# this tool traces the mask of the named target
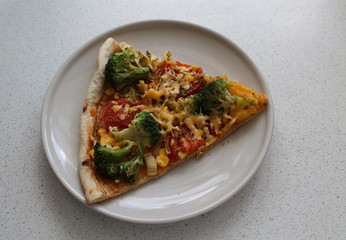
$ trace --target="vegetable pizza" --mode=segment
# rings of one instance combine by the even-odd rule
[[[91,204],[115,197],[139,186],[152,179],[160,176],[193,157],[201,154],[213,145],[243,125],[266,108],[268,98],[264,94],[260,94],[238,82],[230,81],[225,75],[217,76],[211,76],[205,73],[199,65],[190,65],[173,60],[171,52],[167,51],[160,59],[149,52],[139,52],[126,43],[119,43],[110,37],[104,42],[99,51],[97,62],[97,69],[90,82],[81,119],[80,131],[81,135],[80,148],[79,172],[87,203]]]

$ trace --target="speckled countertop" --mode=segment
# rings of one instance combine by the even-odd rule
[[[0,0],[0,70],[1,76],[0,101],[1,153],[0,176],[1,182],[0,239],[217,239],[346,239],[346,35],[346,2],[342,0],[327,1],[320,0],[314,1],[164,1],[8,1]],[[262,72],[271,90],[274,103],[275,120],[272,140],[266,157],[254,177],[238,194],[216,209],[197,217],[176,223],[155,225],[130,223],[110,218],[89,209],[74,198],[62,185],[52,171],[45,155],[40,134],[40,114],[46,91],[54,75],[62,64],[78,47],[102,32],[124,24],[149,19],[173,19],[191,22],[208,27],[231,39],[250,56]]]

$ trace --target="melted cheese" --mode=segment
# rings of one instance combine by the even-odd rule
[[[166,139],[168,134],[175,130],[179,130],[179,125],[184,124],[192,134],[192,140],[204,139],[206,142],[207,147],[218,139],[209,132],[210,127],[219,135],[227,133],[235,122],[244,120],[257,111],[256,106],[258,102],[257,98],[260,97],[254,91],[236,82],[230,82],[229,92],[239,97],[234,105],[230,106],[229,102],[223,102],[225,109],[230,109],[230,112],[224,113],[221,117],[214,109],[210,116],[199,114],[194,115],[185,110],[179,109],[176,99],[181,90],[187,90],[191,87],[191,83],[196,79],[204,79],[207,83],[217,79],[229,80],[226,75],[218,76],[214,78],[201,72],[199,66],[193,65],[189,67],[183,66],[177,66],[176,62],[170,60],[170,54],[169,52],[164,55],[163,61],[155,63],[158,65],[170,64],[171,68],[167,69],[165,73],[160,77],[158,81],[147,83],[141,80],[137,85],[138,90],[143,94],[142,99],[143,105],[129,107],[128,103],[125,105],[123,113],[120,115],[120,119],[125,118],[128,113],[140,110],[150,112],[154,117],[160,126],[163,139]],[[113,106],[114,113],[119,110],[117,106]],[[103,134],[102,139],[112,141]]]
[[[115,104],[112,106],[112,110],[115,114],[116,113],[123,107],[120,105]]]
[[[229,90],[232,94],[240,96],[237,101],[231,112],[221,116],[214,110],[211,116],[201,115],[195,115],[190,113],[185,110],[179,109],[176,101],[176,97],[179,93],[180,89],[186,90],[190,88],[192,82],[196,79],[203,77],[206,82],[210,82],[216,79],[228,80],[227,75],[219,76],[214,78],[199,72],[195,71],[201,67],[194,65],[189,67],[181,66],[177,66],[176,62],[171,60],[166,55],[166,62],[172,66],[161,77],[158,85],[153,83],[147,84],[140,82],[138,87],[144,91],[143,100],[144,105],[143,110],[151,112],[161,127],[161,132],[164,138],[175,129],[178,130],[178,125],[185,124],[192,134],[194,139],[199,139],[204,138],[210,144],[216,140],[209,132],[208,124],[212,127],[217,134],[223,134],[227,132],[236,120],[241,120],[246,118],[252,113],[247,110],[243,110],[244,106],[248,107],[252,104],[245,103],[245,97],[254,99],[252,90],[242,87],[244,86],[235,82],[231,82]],[[224,101],[224,108],[230,108],[229,103]]]

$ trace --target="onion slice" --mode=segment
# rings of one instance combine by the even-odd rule
[[[144,158],[146,163],[147,169],[147,175],[150,176],[155,176],[157,173],[157,166],[155,157],[151,154],[153,153],[147,152],[149,153],[144,154]]]

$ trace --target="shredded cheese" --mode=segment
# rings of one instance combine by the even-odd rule
[[[256,111],[256,99],[255,92],[235,82],[230,82],[229,91],[233,94],[239,96],[236,100],[235,106],[230,106],[228,101],[222,102],[224,109],[230,109],[229,113],[225,113],[221,116],[213,109],[210,116],[199,114],[191,114],[185,109],[179,109],[177,102],[177,96],[183,90],[189,90],[195,80],[201,79],[208,83],[217,79],[229,80],[226,75],[212,77],[203,73],[198,65],[193,65],[189,67],[183,66],[178,66],[176,62],[170,60],[171,53],[167,52],[161,61],[157,61],[152,64],[156,66],[167,64],[171,65],[163,74],[159,76],[159,81],[155,81],[149,83],[142,80],[137,84],[137,88],[142,95],[142,100],[143,104],[138,106],[130,106],[126,103],[124,107],[115,104],[112,109],[115,113],[124,108],[119,117],[123,121],[128,114],[140,110],[150,112],[161,127],[162,138],[167,139],[168,134],[175,130],[179,131],[179,126],[184,124],[192,134],[192,140],[197,140],[204,139],[207,147],[218,139],[210,133],[210,128],[218,135],[226,133],[236,121],[244,119]],[[166,167],[169,161],[166,150],[163,148],[156,157],[156,163],[161,167]],[[114,144],[114,139],[107,135],[106,130],[98,131],[102,143],[106,144]],[[105,93],[108,96],[114,94],[114,99],[118,99],[118,94],[112,89],[107,89]],[[179,157],[184,158],[187,153],[179,152]]]
[[[196,71],[201,68],[195,64],[189,67],[183,66],[178,66],[175,61],[170,60],[170,54],[168,53],[164,57],[165,61],[172,67],[161,76],[158,84],[154,83],[146,84],[142,80],[137,86],[144,92],[143,99],[144,104],[143,109],[145,111],[151,112],[161,127],[161,132],[164,138],[175,129],[177,130],[179,125],[185,124],[194,137],[192,138],[196,140],[204,138],[211,143],[217,139],[210,135],[208,126],[212,127],[217,134],[221,134],[227,131],[234,123],[238,119],[242,119],[247,117],[246,114],[249,111],[243,111],[243,116],[238,109],[233,109],[233,111],[224,115],[220,118],[219,114],[215,110],[210,116],[190,114],[186,109],[179,109],[176,101],[176,97],[182,89],[187,90],[191,88],[191,83],[196,79],[204,78],[204,81],[209,82],[218,79],[228,80],[227,76],[224,75],[213,78],[203,73]],[[229,91],[231,92],[242,91],[243,89],[236,90],[243,85],[232,83]],[[243,105],[244,98],[238,98],[235,105],[239,106]],[[230,108],[229,102],[224,101],[222,106],[226,109]],[[245,89],[248,94],[252,94],[253,90]],[[238,111],[237,115],[233,114]]]

